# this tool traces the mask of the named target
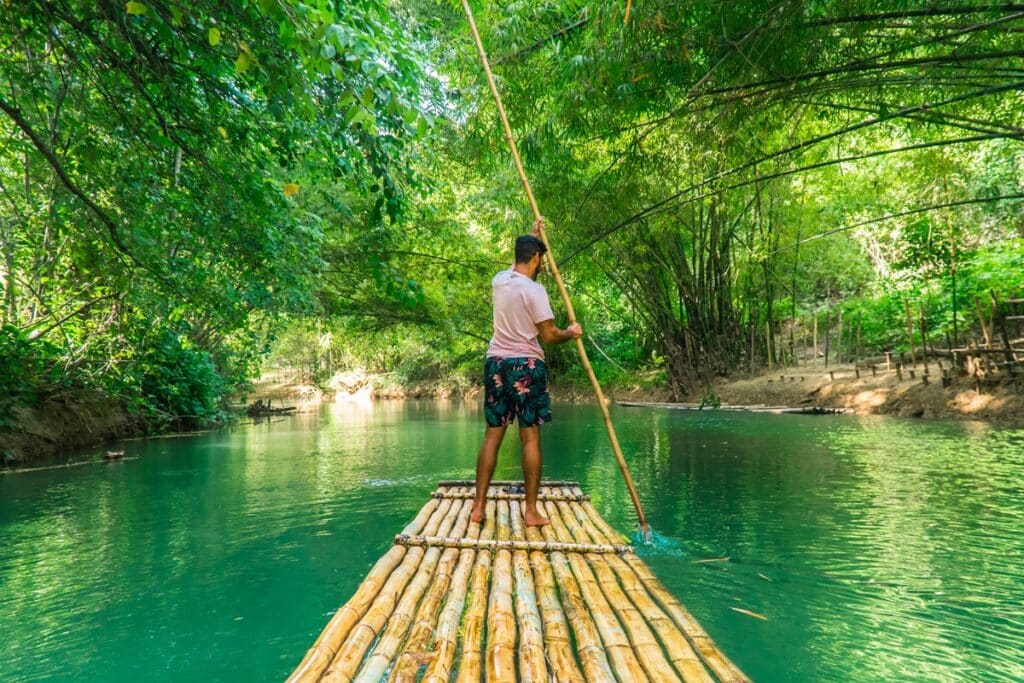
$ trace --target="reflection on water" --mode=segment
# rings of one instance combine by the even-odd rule
[[[352,402],[324,404],[287,420],[246,426],[190,438],[126,442],[124,447],[140,460],[0,477],[0,638],[0,680],[280,680],[298,661],[326,621],[442,478],[471,478],[482,429],[477,409],[452,402]],[[619,434],[654,530],[656,542],[640,549],[645,559],[742,668],[758,681],[1021,681],[1024,673],[1024,431],[872,418],[775,416],[621,409],[615,413]],[[633,529],[632,511],[595,407],[560,406],[544,437],[546,477],[579,479],[607,519],[626,533]],[[497,477],[518,477],[518,444],[511,434],[502,451]],[[733,607],[766,615],[766,622],[735,611]]]

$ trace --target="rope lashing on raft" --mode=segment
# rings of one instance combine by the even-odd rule
[[[521,550],[529,551],[595,554],[622,554],[634,552],[632,546],[624,545],[554,542],[542,541],[487,540],[399,534],[395,536],[395,544],[413,547],[425,547],[485,550],[493,551],[500,550],[516,551]]]
[[[496,105],[513,161],[536,221],[542,217],[520,157],[514,137],[490,68],[489,61],[467,0],[460,0],[476,45],[480,61]],[[632,500],[640,528],[646,539],[651,537],[650,527],[618,441],[602,389],[590,362],[581,338],[575,340],[579,355],[595,393],[613,451]],[[540,237],[547,248],[546,260],[560,292],[571,324],[577,323],[576,315],[553,254],[545,229],[542,224],[539,228]]]

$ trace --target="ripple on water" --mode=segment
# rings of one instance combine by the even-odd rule
[[[333,613],[426,500],[439,479],[471,478],[480,436],[478,409],[451,403],[408,402],[325,407],[279,423],[250,425],[190,438],[131,442],[142,458],[112,468],[82,467],[0,477],[0,639],[5,645],[0,680],[279,680],[287,675]],[[617,430],[655,535],[650,544],[637,543],[637,551],[735,661],[756,681],[1021,681],[1024,673],[1024,431],[872,418],[777,416],[616,409]],[[634,530],[636,520],[594,406],[560,406],[544,437],[546,478],[578,479],[602,515],[621,531]],[[511,434],[501,451],[496,478],[520,478],[518,444]]]

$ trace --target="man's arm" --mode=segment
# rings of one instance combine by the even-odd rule
[[[575,323],[564,329],[561,329],[554,325],[553,320],[547,320],[537,324],[539,336],[542,342],[549,344],[556,344],[565,342],[582,337],[582,329],[579,323]]]

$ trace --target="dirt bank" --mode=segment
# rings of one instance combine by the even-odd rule
[[[786,368],[748,378],[717,380],[709,390],[695,390],[683,400],[696,403],[710,399],[733,405],[841,408],[857,414],[880,414],[937,419],[980,419],[1003,423],[1024,424],[1024,381],[1012,386],[978,388],[966,380],[954,381],[949,387],[943,388],[939,369],[932,363],[927,384],[922,380],[923,366],[916,366],[913,378],[908,369],[900,379],[894,370],[887,372],[881,367],[876,375],[862,369],[858,378],[854,366]],[[409,398],[459,398],[474,400],[479,399],[479,389],[467,380],[403,385],[388,377],[357,372],[343,373],[322,389],[300,381],[296,372],[272,371],[257,382],[252,397],[298,400],[318,397]],[[605,386],[606,396],[612,401],[668,402],[669,388],[656,385],[649,376],[638,376],[636,383]],[[594,400],[591,387],[558,382],[556,377],[550,390],[556,400],[573,402]]]
[[[908,369],[899,378],[895,371],[885,372],[882,367],[874,377],[871,371],[862,369],[858,378],[854,366],[785,368],[750,378],[716,382],[710,391],[723,403],[745,405],[783,405],[793,407],[818,406],[832,408],[844,408],[857,414],[878,414],[919,417],[929,419],[980,419],[1004,423],[1024,424],[1024,382],[998,387],[978,387],[966,379],[955,379],[949,387],[943,388],[938,368],[932,363],[927,384],[923,378],[923,366],[917,365],[912,378]],[[705,392],[696,392],[687,400],[698,401]]]
[[[48,398],[35,408],[16,408],[7,426],[0,430],[0,466],[45,465],[67,460],[67,455],[81,449],[101,444],[112,440],[138,435],[144,426],[126,411],[117,401],[98,391],[78,391],[65,393]]]

